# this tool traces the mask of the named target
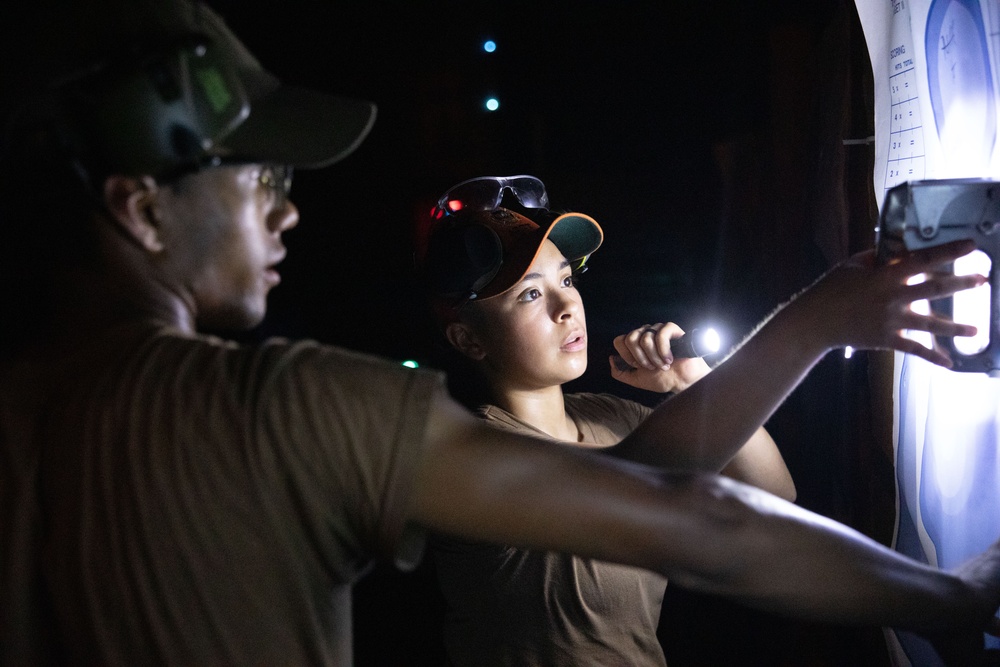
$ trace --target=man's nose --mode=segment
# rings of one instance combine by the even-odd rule
[[[281,233],[290,230],[298,224],[299,220],[299,212],[297,206],[290,200],[286,198],[280,205],[271,210],[267,218],[268,228],[275,233]]]

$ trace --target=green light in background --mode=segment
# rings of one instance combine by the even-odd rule
[[[406,367],[415,369],[419,367],[419,363],[413,360],[407,360],[402,362],[402,365]]]

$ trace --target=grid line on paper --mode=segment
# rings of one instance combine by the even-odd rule
[[[922,178],[924,174],[924,162],[925,158],[922,127],[915,78],[915,68],[912,67],[889,76],[890,102],[890,121],[889,146],[884,187],[885,191],[903,182]]]

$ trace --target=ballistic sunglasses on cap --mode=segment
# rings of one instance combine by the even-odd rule
[[[432,217],[436,219],[465,212],[478,211],[493,211],[499,207],[505,191],[510,191],[523,207],[533,209],[548,209],[548,198],[544,184],[538,178],[528,175],[517,175],[506,177],[478,177],[462,182],[448,190],[438,201],[432,212]]]
[[[543,181],[529,174],[505,177],[479,177],[464,181],[446,191],[431,213],[435,222],[422,256],[417,262],[427,287],[442,312],[456,313],[467,301],[488,299],[503,293],[521,279],[547,239],[551,240],[570,263],[575,273],[583,272],[588,257],[602,244],[603,233],[599,225],[590,217],[579,213],[549,214],[548,198]],[[541,215],[529,217],[501,207],[503,196],[509,190],[524,208],[542,211]]]

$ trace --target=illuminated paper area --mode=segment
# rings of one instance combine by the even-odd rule
[[[1000,147],[998,143],[998,107],[1000,103],[1000,0],[856,0],[872,63],[875,86],[875,168],[873,176],[881,207],[886,190],[904,181],[967,177],[1000,178]],[[1000,380],[976,373],[956,373],[929,364],[918,358],[896,353],[894,373],[894,442],[897,494],[897,517],[893,548],[937,567],[952,568],[991,544],[1000,533]],[[886,632],[894,665],[943,665],[926,642],[908,633]],[[989,647],[1000,648],[1000,640],[987,638]]]

